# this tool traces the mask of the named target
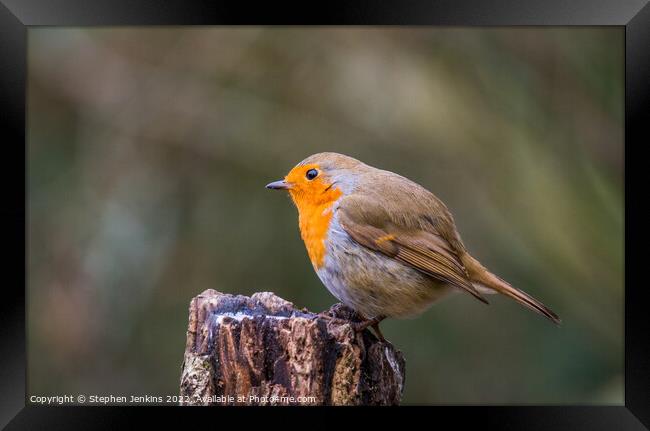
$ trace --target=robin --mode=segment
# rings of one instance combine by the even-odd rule
[[[270,183],[266,188],[287,191],[298,210],[300,232],[312,264],[320,280],[337,299],[357,312],[364,319],[352,325],[357,332],[371,326],[383,342],[384,338],[379,329],[379,322],[388,317],[406,317],[418,314],[452,291],[464,291],[487,304],[484,294],[500,293],[559,324],[560,318],[541,302],[493,274],[468,253],[460,237],[451,214],[443,202],[419,184],[392,172],[375,168],[351,157],[327,151],[310,156],[294,167],[283,180]]]

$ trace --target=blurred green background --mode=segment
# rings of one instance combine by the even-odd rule
[[[338,151],[409,177],[431,190],[449,206],[468,249],[491,270],[543,301],[564,319],[559,328],[506,298],[493,296],[489,307],[465,295],[453,295],[414,320],[389,320],[381,325],[387,338],[404,352],[408,364],[404,404],[457,403],[623,403],[623,29],[611,27],[569,28],[186,28],[41,28],[28,30],[28,390],[30,394],[177,394],[190,299],[207,288],[246,295],[270,290],[301,307],[320,312],[336,302],[314,274],[298,232],[296,211],[287,197],[263,188],[312,152]]]

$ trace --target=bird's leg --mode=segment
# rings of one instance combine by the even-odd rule
[[[384,337],[379,328],[379,323],[386,318],[384,316],[377,316],[371,319],[366,319],[360,322],[352,323],[352,327],[356,332],[360,332],[364,330],[369,327],[372,327],[380,341],[384,342],[386,341]]]
[[[380,330],[379,326],[379,322],[377,322],[372,325],[372,327],[381,342],[386,342],[386,340]]]

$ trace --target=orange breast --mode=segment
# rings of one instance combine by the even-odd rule
[[[317,196],[292,196],[299,212],[299,225],[302,238],[306,246],[309,257],[315,269],[320,268],[323,264],[326,254],[325,241],[327,237],[330,223],[333,215],[332,208],[333,204],[343,193],[337,189],[331,189]]]

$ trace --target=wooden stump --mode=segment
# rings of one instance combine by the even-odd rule
[[[188,332],[180,385],[181,405],[394,405],[399,403],[405,379],[405,363],[401,353],[388,342],[381,342],[368,330],[356,334],[348,323],[358,319],[354,312],[340,304],[334,305],[325,316],[294,308],[293,304],[269,292],[256,293],[250,297],[225,294],[209,289],[191,300]]]

